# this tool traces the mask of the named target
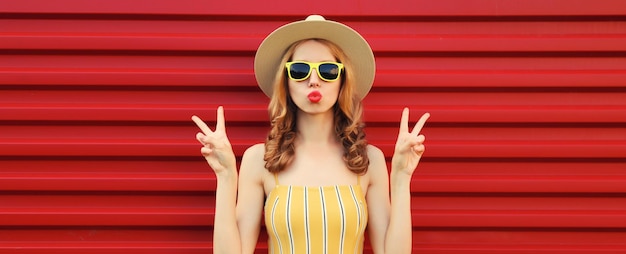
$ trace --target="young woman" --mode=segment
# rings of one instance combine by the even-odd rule
[[[260,87],[271,98],[269,110],[272,127],[265,143],[251,146],[244,154],[238,172],[235,157],[226,135],[223,107],[217,109],[217,124],[214,131],[196,116],[191,117],[201,130],[196,139],[203,145],[201,152],[217,175],[216,205],[213,242],[215,253],[254,253],[263,219],[269,236],[269,253],[362,253],[366,226],[374,253],[411,253],[410,179],[424,151],[424,136],[418,134],[429,116],[425,113],[410,132],[408,125],[408,108],[402,112],[400,129],[389,173],[381,150],[367,143],[363,129],[361,101],[371,88],[375,71],[373,54],[368,44],[357,32],[342,24],[314,15],[305,20],[288,24],[274,31],[262,43],[255,58],[255,74]]]

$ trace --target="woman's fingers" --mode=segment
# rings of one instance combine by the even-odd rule
[[[422,115],[422,116],[418,121],[414,127],[411,133],[413,135],[418,135],[421,131],[421,130],[430,116],[429,112]]]
[[[400,124],[400,133],[408,133],[409,131],[408,127],[409,117],[409,110],[408,108],[404,108],[402,114]],[[430,113],[426,113],[421,116],[421,117],[416,123],[414,127],[411,132],[412,135],[418,135],[421,131],[421,130],[430,116]]]
[[[217,110],[216,126],[215,131],[220,131],[225,132],[225,126],[224,111],[222,106],[219,106]],[[193,115],[191,119],[202,131],[205,135],[209,135],[214,132],[211,129],[202,119],[195,115]]]
[[[207,135],[214,132],[205,124],[199,117],[194,115],[193,117],[192,115],[192,120],[202,131],[205,135]]]
[[[196,135],[196,138],[203,146],[206,145],[205,139],[204,141],[205,136],[202,132],[198,132]]]
[[[201,149],[201,153],[203,156],[207,156],[208,155],[212,153],[210,152],[214,151],[210,148],[206,146],[203,146]]]
[[[425,140],[425,136],[423,135],[418,135],[417,138],[416,142],[420,144],[423,143]]]
[[[215,144],[220,142],[218,138],[217,140],[214,136],[210,135],[205,135],[204,133],[200,132],[199,131],[196,135],[196,139],[204,146],[211,146]]]
[[[403,170],[410,174],[413,173],[421,157],[425,150],[424,142],[425,140],[425,136],[420,134],[421,131],[431,114],[425,112],[417,122],[410,133],[408,128],[409,116],[409,108],[404,108],[401,119],[399,135],[397,140],[394,154],[392,160],[392,170]]]
[[[423,135],[418,135],[417,137],[415,136],[410,136],[405,140],[404,145],[407,149],[413,147],[423,144],[425,140],[425,136]]]
[[[216,124],[213,131],[202,119],[195,115],[191,117],[194,123],[200,128],[201,132],[196,134],[196,139],[202,144],[201,151],[202,154],[216,173],[226,170],[231,170],[236,169],[236,158],[234,154],[230,143],[226,135],[224,115],[224,110],[222,106],[219,106],[217,110]]]
[[[409,109],[405,107],[402,112],[400,123],[400,125],[399,132],[401,136],[404,133],[408,133],[408,123],[409,113]]]
[[[424,142],[425,140],[425,136],[423,135],[419,135],[416,139],[412,147],[413,151],[419,154],[423,153],[425,150]]]
[[[224,111],[222,106],[219,106],[217,110],[217,116],[216,131],[220,131],[225,132],[225,126]]]

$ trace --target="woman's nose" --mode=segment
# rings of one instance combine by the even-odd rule
[[[316,69],[312,69],[311,72],[308,82],[309,87],[319,87],[320,85],[320,79],[317,73],[317,71]]]

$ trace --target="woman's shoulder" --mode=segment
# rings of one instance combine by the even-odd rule
[[[263,143],[259,143],[251,146],[246,149],[243,155],[242,160],[249,160],[259,162],[264,162],[265,146]]]
[[[383,151],[379,148],[373,145],[369,144],[367,148],[369,163],[368,173],[371,179],[375,179],[380,178],[383,174],[387,174],[387,166],[385,158]]]
[[[264,175],[267,171],[264,166],[265,165],[264,156],[264,143],[253,145],[246,149],[244,153],[241,161],[240,170],[240,178],[243,177],[250,179],[255,179],[254,182],[262,182]]]
[[[371,160],[374,159],[383,159],[384,161],[384,154],[381,149],[372,144],[368,144],[367,147],[368,158]]]
[[[245,153],[252,153],[256,154],[259,153],[264,153],[265,149],[265,144],[263,143],[258,143],[251,146],[246,149]]]

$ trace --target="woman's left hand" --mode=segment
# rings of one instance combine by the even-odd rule
[[[401,119],[399,133],[391,163],[392,173],[397,173],[402,172],[411,176],[415,170],[425,150],[424,142],[425,140],[425,136],[420,134],[422,127],[430,116],[429,112],[424,114],[415,125],[411,132],[409,132],[408,124],[409,112],[409,108],[404,108]]]

